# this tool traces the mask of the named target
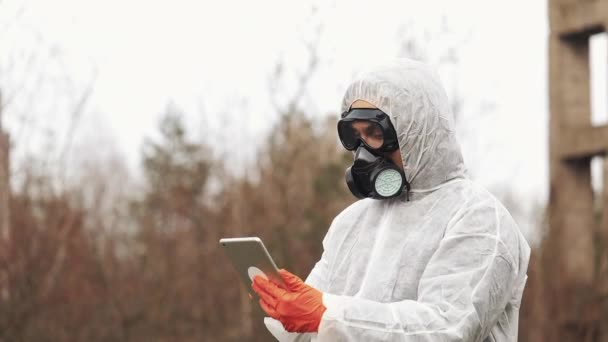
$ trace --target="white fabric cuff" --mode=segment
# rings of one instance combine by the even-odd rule
[[[321,330],[321,326],[324,320],[335,320],[342,321],[344,314],[344,309],[343,300],[342,296],[335,295],[327,293],[323,293],[322,299],[323,305],[327,308],[323,315],[320,326],[319,325],[319,330]]]
[[[316,333],[293,333],[287,332],[279,321],[274,319],[270,317],[264,317],[264,323],[269,331],[278,341],[283,342],[307,342],[314,341],[317,335]]]

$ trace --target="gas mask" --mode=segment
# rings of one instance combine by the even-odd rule
[[[350,191],[358,198],[364,198],[385,199],[399,196],[405,188],[409,196],[409,184],[402,170],[389,160],[382,156],[381,152],[391,152],[398,149],[397,135],[387,115],[379,109],[356,108],[342,114],[342,118],[338,123],[338,133],[343,146],[350,151],[355,151],[353,165],[346,170],[346,181]]]

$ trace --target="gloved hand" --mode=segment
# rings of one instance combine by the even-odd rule
[[[260,298],[259,304],[265,312],[271,317],[280,321],[288,332],[317,332],[322,316],[326,309],[322,302],[322,293],[314,288],[306,284],[298,277],[283,269],[278,272],[287,286],[288,290],[282,289],[276,284],[259,276],[256,276],[252,285],[253,290],[257,293]]]

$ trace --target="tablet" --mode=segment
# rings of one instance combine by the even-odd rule
[[[231,261],[234,267],[249,293],[257,299],[257,295],[251,287],[254,276],[259,275],[267,279],[272,280],[276,283],[286,288],[284,283],[278,272],[278,268],[271,257],[260,238],[256,237],[242,237],[240,238],[222,238],[219,242]]]

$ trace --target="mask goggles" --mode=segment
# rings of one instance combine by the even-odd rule
[[[342,118],[338,123],[338,134],[343,145],[347,150],[355,151],[353,165],[346,170],[346,182],[351,193],[358,198],[388,199],[400,195],[404,189],[409,201],[409,185],[402,170],[382,156],[382,152],[391,152],[398,149],[397,136],[388,116],[379,109],[353,109],[342,114]]]
[[[339,120],[337,125],[339,138],[343,146],[350,151],[354,151],[362,144],[372,151],[387,152],[392,152],[398,148],[397,136],[394,128],[387,114],[378,109],[361,108],[357,108],[343,113],[341,120]]]

